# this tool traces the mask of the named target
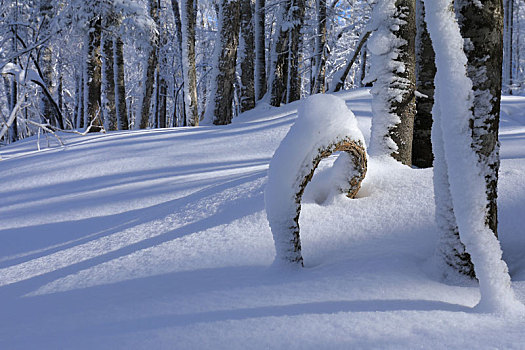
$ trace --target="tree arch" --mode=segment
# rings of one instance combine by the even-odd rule
[[[265,201],[266,211],[274,239],[276,251],[276,261],[303,266],[299,221],[301,210],[301,201],[305,190],[321,160],[338,151],[345,152],[337,160],[346,162],[345,173],[345,185],[339,185],[342,193],[346,193],[347,197],[354,198],[360,189],[361,183],[365,176],[367,167],[367,158],[363,135],[357,126],[357,122],[354,115],[346,106],[344,100],[330,95],[315,95],[307,99],[299,109],[299,117],[279,146],[274,155],[270,164],[268,182],[265,193]]]

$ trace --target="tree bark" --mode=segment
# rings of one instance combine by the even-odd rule
[[[40,66],[42,67],[43,79],[46,87],[52,96],[55,90],[53,83],[54,74],[53,61],[53,51],[50,45],[46,44],[41,48],[40,59]],[[42,114],[47,121],[53,126],[57,126],[63,129],[64,125],[60,117],[57,115],[53,105],[46,95],[42,92],[41,98]],[[40,31],[44,36],[49,35],[50,27],[50,22],[53,15],[53,2],[50,0],[40,0],[40,13],[42,20]]]
[[[270,89],[270,105],[278,107],[280,105],[286,92],[287,77],[288,71],[288,52],[290,36],[289,33],[290,29],[288,25],[290,7],[292,6],[292,0],[285,0],[284,4],[282,4],[277,15],[278,19],[271,55],[271,70],[269,87]]]
[[[194,126],[198,126],[199,122],[197,92],[196,64],[195,51],[195,38],[196,16],[196,0],[182,0],[182,14],[181,18],[182,32],[182,61],[184,81],[185,108],[186,112],[186,118],[188,118],[188,124]]]
[[[498,237],[497,225],[498,221],[497,212],[497,193],[498,173],[500,164],[498,135],[502,81],[503,31],[503,7],[502,0],[483,0],[483,6],[478,6],[476,2],[465,0],[456,0],[455,5],[462,36],[465,40],[464,50],[468,59],[467,73],[473,84],[474,99],[473,104],[473,120],[471,124],[473,141],[472,146],[479,158],[479,166],[486,183],[486,224]]]
[[[141,104],[141,111],[139,128],[144,129],[148,127],[151,111],[151,103],[154,89],[155,79],[155,74],[158,63],[158,57],[157,53],[158,45],[158,34],[152,34],[152,38],[150,40],[150,47],[144,79],[144,87],[143,96]],[[150,17],[154,20],[155,24],[158,24],[158,2],[155,0],[148,0]]]
[[[416,41],[416,88],[418,92],[425,96],[416,97],[416,113],[414,121],[414,127],[412,147],[412,164],[420,168],[425,168],[432,167],[433,159],[431,136],[432,122],[432,110],[434,102],[434,79],[436,72],[435,59],[435,55],[424,18],[424,6],[422,0],[417,0],[416,5],[416,26],[417,30]]]
[[[101,131],[103,127],[101,112],[101,65],[102,65],[100,52],[101,38],[101,20],[99,16],[94,16],[94,18],[90,21],[87,46],[87,59],[86,63],[87,67],[86,71],[87,97],[87,107],[86,109],[88,125],[84,125],[87,127],[92,124],[91,132]]]
[[[400,123],[390,131],[391,138],[396,144],[399,150],[391,155],[403,164],[411,165],[412,157],[413,125],[416,111],[415,100],[415,37],[416,33],[415,20],[415,0],[397,0],[396,5],[399,18],[406,22],[399,26],[399,30],[394,32],[397,36],[406,42],[400,49],[399,61],[403,62],[406,69],[402,72],[397,71],[393,73],[399,78],[398,82],[393,84],[392,88],[396,89],[400,89],[404,91],[401,102],[392,101],[392,113],[400,117]]]
[[[315,61],[315,79],[312,90],[312,94],[325,92],[325,81],[326,59],[325,51],[326,45],[326,29],[327,13],[326,0],[316,0],[317,4],[317,34],[316,38]]]
[[[259,100],[263,98],[267,91],[266,62],[266,48],[265,25],[265,0],[256,0],[254,21],[255,27],[255,52],[256,56],[255,67],[255,86],[256,100]]]
[[[219,6],[219,30],[217,40],[216,63],[214,69],[214,78],[212,76],[214,87],[211,92],[210,98],[206,113],[210,113],[210,118],[215,125],[223,125],[231,123],[233,116],[233,108],[234,86],[236,66],[237,50],[239,37],[240,21],[240,8],[238,0],[222,0]]]
[[[116,101],[115,99],[118,124],[118,130],[128,130],[129,128],[127,107],[126,100],[125,75],[124,61],[123,42],[119,34],[114,39],[114,56],[115,54],[114,62],[115,66],[114,70],[115,78],[115,89]]]
[[[254,108],[255,106],[255,80],[254,72],[255,54],[253,12],[254,14],[254,0],[240,0],[240,22],[240,37],[239,46],[240,52],[239,57],[241,73],[240,100],[240,111],[244,112]]]
[[[103,74],[103,94],[105,98],[105,110],[106,122],[109,130],[113,131],[118,129],[118,123],[116,102],[115,71],[115,64],[114,60],[115,56],[114,51],[115,27],[118,22],[113,7],[104,14],[103,27],[104,27],[102,51],[104,76]]]
[[[373,15],[383,17],[378,28],[370,39],[368,46],[374,57],[370,71],[375,81],[371,92],[375,101],[372,106],[374,116],[372,123],[370,153],[378,156],[389,155],[405,165],[411,165],[414,115],[416,110],[415,101],[415,37],[416,33],[415,22],[415,0],[399,0],[383,3],[381,7],[375,7],[380,10]]]
[[[289,103],[301,99],[301,90],[302,82],[299,69],[301,57],[302,41],[303,36],[301,32],[303,26],[306,6],[304,0],[294,0],[293,6],[294,5],[292,14],[293,24],[294,24],[290,34],[291,38],[289,43],[288,56],[289,54],[288,70],[287,79],[288,77],[287,92],[287,97],[286,102]]]

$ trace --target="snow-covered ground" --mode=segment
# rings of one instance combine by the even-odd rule
[[[438,237],[435,225],[431,169],[414,169],[370,158],[368,173],[357,199],[335,196],[324,179],[330,178],[330,160],[322,163],[304,196],[300,222],[305,268],[297,272],[271,267],[275,251],[264,208],[264,191],[269,160],[294,121],[298,102],[276,109],[259,107],[227,126],[117,132],[106,135],[65,136],[67,147],[57,147],[54,139],[41,140],[42,150],[36,152],[36,139],[26,140],[0,149],[0,311],[0,349],[444,349],[525,349],[525,318],[475,313],[470,309],[478,302],[479,292],[475,283],[444,284],[433,258]],[[502,159],[499,196],[501,243],[518,298],[525,303],[525,97],[504,97],[501,125]],[[368,143],[370,132],[370,97],[366,89],[340,94],[355,114]]]

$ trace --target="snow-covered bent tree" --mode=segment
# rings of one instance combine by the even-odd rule
[[[354,115],[346,106],[344,100],[331,95],[314,95],[305,100],[301,105],[298,112],[298,118],[276,151],[271,161],[268,176],[268,182],[265,192],[265,204],[267,216],[273,235],[276,251],[276,261],[288,264],[297,264],[302,266],[303,262],[301,247],[299,220],[302,196],[316,169],[322,159],[337,151],[342,152],[334,164],[336,171],[343,173],[344,181],[335,184],[342,193],[346,193],[347,197],[354,198],[359,190],[366,173],[367,165],[367,159],[364,138],[358,126]]]

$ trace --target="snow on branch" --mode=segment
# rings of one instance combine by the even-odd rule
[[[302,195],[320,161],[337,151],[345,152],[340,155],[336,162],[343,160],[346,164],[336,168],[345,170],[345,183],[337,184],[340,190],[350,198],[354,198],[358,191],[366,173],[367,159],[363,135],[359,129],[354,115],[346,106],[344,100],[331,95],[314,95],[305,100],[300,106],[297,120],[281,143],[271,160],[268,175],[268,182],[265,192],[265,204],[267,216],[273,235],[276,251],[276,262],[302,265],[301,244],[299,231],[299,220]]]

